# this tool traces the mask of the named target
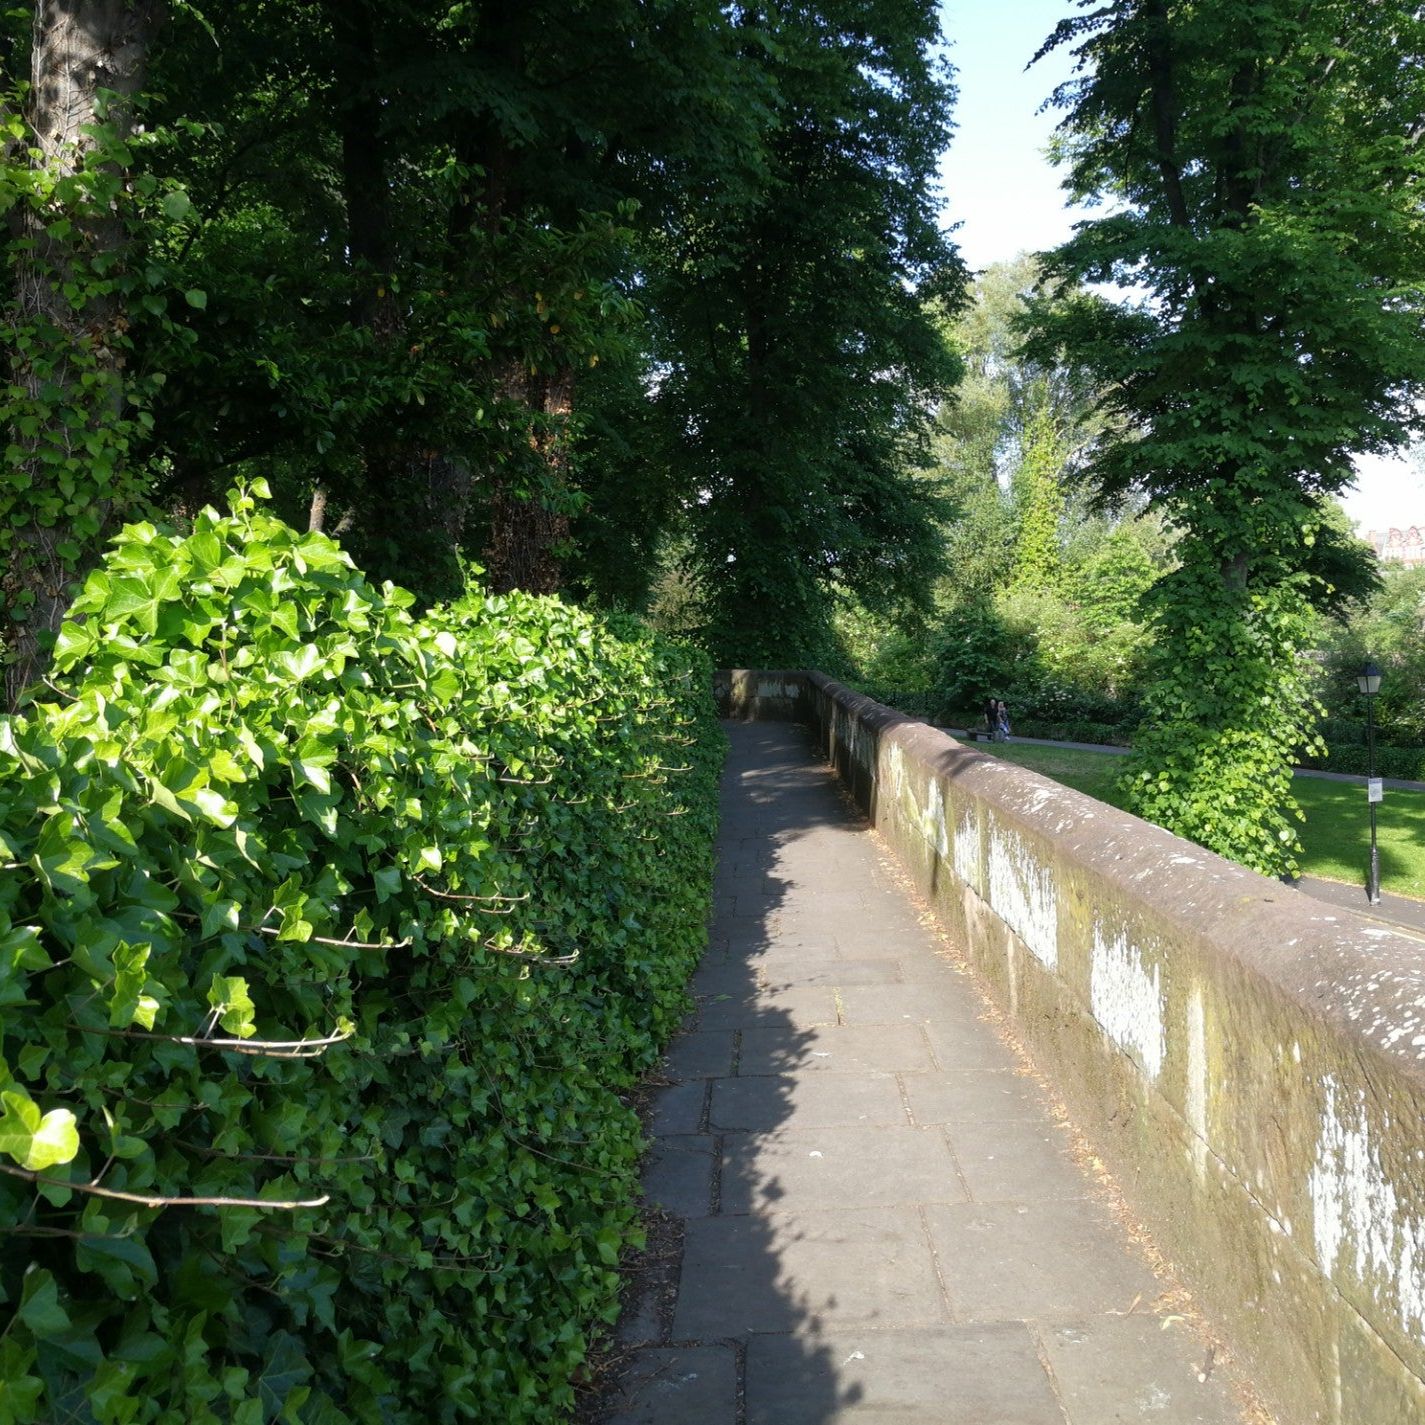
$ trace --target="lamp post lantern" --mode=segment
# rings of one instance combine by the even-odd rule
[[[1375,778],[1373,705],[1380,688],[1381,670],[1374,662],[1368,660],[1362,667],[1357,677],[1358,687],[1366,702],[1367,710],[1368,782],[1368,799],[1370,823],[1370,855],[1367,888],[1369,904],[1380,904],[1380,882],[1377,837],[1377,820],[1376,807],[1383,794],[1381,783]]]

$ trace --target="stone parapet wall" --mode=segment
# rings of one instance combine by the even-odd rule
[[[720,716],[739,720],[803,721],[806,716],[807,675],[797,671],[736,669],[717,671],[714,675],[714,692]]]
[[[722,674],[724,715],[794,718],[809,723],[822,750],[984,977],[1021,1038],[1185,1281],[1224,1330],[1286,1425],[1397,1425],[1425,1421],[1425,942],[1313,900],[1117,810],[958,742],[815,673]]]

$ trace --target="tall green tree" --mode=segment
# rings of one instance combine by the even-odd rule
[[[956,299],[962,270],[938,223],[932,173],[948,132],[950,90],[930,0],[725,7],[716,0],[472,0],[234,0],[218,8],[108,0],[38,0],[0,11],[0,203],[13,221],[3,254],[17,295],[45,260],[51,308],[37,313],[6,296],[13,374],[0,405],[10,476],[0,488],[6,612],[49,623],[113,516],[150,510],[188,518],[238,478],[269,477],[283,515],[336,533],[368,570],[439,599],[460,585],[464,557],[481,561],[494,587],[575,588],[624,605],[643,597],[663,535],[676,524],[725,652],[810,656],[836,586],[903,603],[923,587],[936,559],[933,486],[919,470],[928,411],[955,371],[924,304]],[[68,139],[39,109],[64,29],[51,17],[72,17],[98,58],[59,101]]]
[[[339,532],[368,567],[440,595],[459,581],[458,554],[479,558],[496,588],[560,586],[578,492],[577,435],[604,392],[608,367],[637,363],[645,335],[637,317],[634,249],[693,176],[725,175],[731,154],[758,150],[759,101],[743,84],[730,24],[713,2],[571,6],[553,3],[342,0],[238,0],[212,16],[218,44],[197,33],[159,56],[160,123],[198,130],[165,152],[190,185],[199,218],[181,245],[186,280],[210,294],[198,358],[170,380],[159,425],[173,436],[170,497],[197,504],[243,465],[278,466],[278,492],[292,517],[315,496],[314,516]]]
[[[1093,411],[1093,395],[1082,372],[1062,361],[1036,361],[1022,350],[1022,321],[1041,274],[1035,258],[1025,254],[1010,262],[996,264],[977,276],[964,309],[946,322],[947,336],[965,368],[953,398],[942,403],[936,414],[932,445],[935,462],[945,479],[955,515],[945,532],[949,570],[945,593],[951,600],[985,597],[1012,578],[1052,583],[1071,469],[1078,465],[1103,424]]]
[[[799,663],[827,657],[833,589],[843,586],[882,606],[925,591],[938,558],[934,491],[922,472],[929,412],[956,376],[956,364],[927,309],[931,302],[958,303],[964,270],[939,221],[934,169],[949,137],[952,88],[931,0],[828,0],[811,7],[775,0],[738,9],[741,61],[764,77],[774,105],[760,183],[730,199],[686,204],[670,218],[650,287],[659,364],[656,403],[676,435],[676,453],[690,485],[687,515],[715,658],[742,663]]]
[[[1324,519],[1324,501],[1351,480],[1351,456],[1401,446],[1419,422],[1410,398],[1424,385],[1420,117],[1425,110],[1425,26],[1414,3],[1315,0],[1111,0],[1061,24],[1044,47],[1073,46],[1079,75],[1057,93],[1072,195],[1106,207],[1047,259],[1059,282],[1116,282],[1129,292],[1118,300],[1083,298],[1041,309],[1032,346],[1043,360],[1065,355],[1092,373],[1116,433],[1098,446],[1083,473],[1104,500],[1142,491],[1181,533],[1178,568],[1157,584],[1144,726],[1126,776],[1135,809],[1169,828],[1272,874],[1294,870],[1299,814],[1290,795],[1291,758],[1312,735],[1314,710],[1300,660],[1308,605],[1330,600],[1342,577],[1341,542]]]

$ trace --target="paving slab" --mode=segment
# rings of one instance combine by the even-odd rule
[[[808,957],[782,960],[761,967],[760,979],[770,987],[788,989],[800,986],[828,986],[883,985],[903,982],[901,962],[893,958],[850,958],[830,957],[822,959]]]
[[[889,1073],[845,1076],[787,1074],[713,1080],[709,1124],[713,1131],[774,1133],[780,1131],[855,1125],[899,1126],[908,1122],[898,1079]]]
[[[669,1051],[649,1119],[656,1139],[645,1166],[644,1196],[666,1210],[615,1335],[629,1353],[603,1425],[1151,1425],[1230,1425],[1239,1419],[1221,1376],[1176,1315],[1155,1315],[1164,1289],[1068,1151],[1067,1134],[998,1032],[971,978],[946,959],[944,948],[796,728],[773,724],[731,725],[713,938],[691,984],[696,1005]]]
[[[835,1323],[888,1327],[948,1321],[949,1317],[918,1210],[903,1207],[709,1217],[688,1222],[673,1333],[675,1340],[700,1340],[743,1336],[749,1332],[786,1332]]]
[[[965,1004],[965,990],[944,978],[918,979],[911,983],[837,987],[842,1022],[850,1027],[902,1023],[923,1023],[933,1019],[952,1022],[970,1032],[979,1027],[973,1008]]]
[[[645,1200],[684,1219],[707,1215],[712,1209],[713,1185],[717,1164],[714,1140],[705,1135],[658,1136],[649,1154],[643,1179]]]
[[[1161,1421],[1163,1425],[1232,1425],[1240,1419],[1239,1409],[1221,1374],[1213,1372],[1209,1349],[1191,1335],[1179,1319],[1147,1313],[1119,1317],[1102,1317],[1078,1323],[1064,1323],[1041,1331],[1045,1355],[1055,1375],[1070,1425],[1117,1425],[1121,1422]]]
[[[973,1070],[965,1070],[902,1075],[901,1080],[912,1121],[919,1125],[1019,1121],[1042,1123],[1045,1118],[1044,1099],[1036,1084],[1024,1075],[1004,1070]]]
[[[731,962],[706,957],[695,972],[689,986],[690,991],[695,997],[726,995],[730,997],[742,996],[756,991],[758,982],[755,972],[742,960]]]
[[[1045,1321],[1085,1315],[1121,1313],[1154,1300],[1163,1289],[1099,1202],[1081,1198],[1026,1203],[1000,1202],[925,1207],[926,1220],[957,1319],[971,1321],[1018,1320]]]
[[[747,1425],[971,1425],[1063,1425],[1064,1418],[1036,1352],[1034,1337],[1022,1323],[996,1325],[946,1326],[895,1331],[848,1331],[841,1329],[817,1339],[814,1353],[800,1338],[783,1335],[754,1336],[747,1347]],[[826,1399],[826,1377],[834,1380],[834,1395]]]
[[[736,1045],[735,1030],[700,1031],[681,1034],[670,1047],[665,1061],[668,1078],[677,1079],[714,1078],[729,1075],[732,1071]]]
[[[783,1210],[789,1204],[799,1209],[854,1208],[965,1201],[969,1198],[941,1131],[900,1125],[787,1129],[776,1135],[736,1134],[723,1137],[720,1209],[723,1213],[763,1213]]]
[[[1012,1051],[1000,1040],[989,1026],[979,1021],[933,1019],[924,1026],[927,1039],[934,1053],[937,1067],[948,1070],[989,1070],[1014,1071],[1020,1067]]]
[[[746,1029],[759,1027],[799,1029],[822,1025],[835,1025],[838,1021],[838,1006],[834,988],[805,986],[787,990],[770,990],[738,994],[723,992],[700,1000],[697,1017],[698,1027],[707,1030],[726,1028]]]
[[[736,1354],[731,1346],[703,1346],[699,1347],[645,1348],[634,1353],[623,1377],[621,1393],[609,1425],[727,1425],[736,1417],[738,1388]]]
[[[1082,1198],[1093,1193],[1093,1185],[1070,1155],[1067,1129],[1030,1119],[963,1122],[943,1127],[970,1193],[974,1200],[1026,1202],[1054,1198]]]
[[[834,935],[828,933],[805,937],[791,933],[778,931],[770,942],[745,950],[745,961],[760,977],[774,976],[783,969],[793,972],[809,966],[815,967],[841,958]],[[868,959],[891,959],[895,957],[887,955],[861,957]]]
[[[803,1072],[863,1073],[929,1069],[934,1067],[926,1040],[919,1026],[913,1025],[814,1028],[795,1034],[778,1028],[744,1030],[738,1073],[745,1075],[784,1073],[793,1069]]]
[[[887,958],[903,958],[908,956],[924,962],[928,942],[925,931],[918,927],[910,927],[899,932],[883,930],[879,927],[856,928],[843,924],[838,933],[840,952],[844,958],[880,957]]]
[[[700,1129],[708,1095],[709,1080],[693,1079],[669,1085],[655,1093],[649,1125],[655,1135],[696,1133]]]
[[[709,926],[709,933],[711,938],[726,938],[734,944],[745,948],[766,941],[769,930],[766,913],[760,912],[750,913],[729,907],[716,910]]]

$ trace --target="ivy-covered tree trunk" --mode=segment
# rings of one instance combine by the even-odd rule
[[[1353,480],[1352,456],[1400,448],[1419,427],[1425,356],[1420,339],[1425,238],[1419,220],[1420,114],[1425,104],[1425,20],[1412,0],[1381,0],[1367,10],[1350,0],[1122,0],[1102,7],[1078,0],[1088,13],[1063,21],[1044,48],[1073,44],[1085,78],[1058,91],[1073,192],[1117,203],[1113,214],[1085,224],[1048,261],[1048,272],[1067,283],[1113,280],[1147,290],[1153,300],[1128,304],[1086,297],[1039,309],[1030,351],[1042,360],[1066,356],[1098,387],[1109,430],[1084,471],[1105,503],[1145,494],[1179,532],[1179,567],[1151,593],[1156,642],[1147,675],[1144,718],[1124,780],[1135,811],[1268,874],[1295,872],[1300,813],[1291,796],[1291,761],[1312,741],[1315,713],[1301,663],[1309,607],[1330,607],[1360,570],[1330,517],[1330,500]]]
[[[568,483],[568,426],[573,407],[573,374],[566,370],[544,375],[511,368],[500,386],[500,394],[528,424],[529,479],[522,487],[510,473],[496,472],[491,479],[488,541],[484,556],[487,580],[498,593],[519,589],[534,593],[556,593],[561,585],[563,547],[569,538]]]
[[[126,321],[122,297],[111,276],[128,240],[118,195],[122,191],[134,100],[143,85],[150,46],[164,11],[160,0],[36,0],[25,125],[31,155],[23,178],[19,241],[12,245],[14,339],[6,464],[12,468],[0,498],[0,551],[5,557],[0,592],[7,617],[5,687],[8,707],[43,669],[45,636],[57,629],[71,581],[94,550],[111,516],[129,495],[124,367]]]
[[[374,348],[399,340],[401,324],[390,282],[396,259],[380,100],[376,85],[379,68],[372,14],[364,0],[325,0],[324,8],[331,30],[335,109],[334,124],[340,147],[341,192],[346,219],[346,250],[351,269],[350,313],[353,326],[367,330]],[[324,531],[332,488],[324,478],[312,490],[308,523],[310,531]],[[354,507],[351,490],[337,492],[349,520]],[[370,466],[369,453],[360,463]]]
[[[1064,443],[1047,402],[1033,413],[1024,430],[1022,459],[1013,477],[1012,487],[1019,520],[1019,530],[1015,545],[1013,583],[1024,588],[1050,588],[1057,582],[1061,561],[1059,529],[1064,503],[1060,481],[1064,466]]]

